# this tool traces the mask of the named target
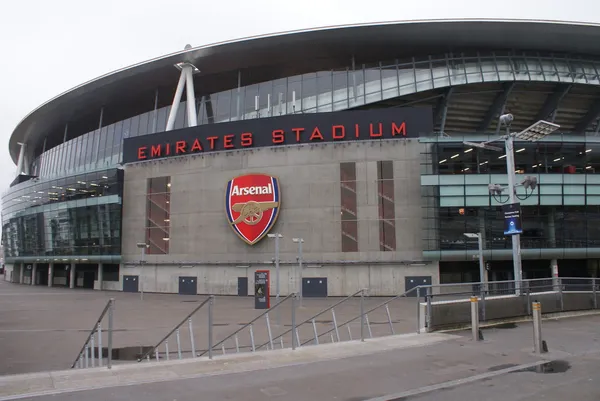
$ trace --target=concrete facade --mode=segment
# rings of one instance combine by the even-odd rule
[[[122,248],[123,260],[120,275],[140,275],[144,291],[177,292],[179,276],[198,276],[198,293],[237,294],[237,277],[248,277],[249,293],[253,291],[253,271],[260,269],[273,269],[274,240],[266,238],[253,246],[245,245],[229,227],[224,208],[226,183],[233,177],[251,172],[270,174],[279,177],[282,201],[279,217],[271,233],[279,232],[285,237],[280,240],[281,279],[281,293],[286,294],[296,286],[292,268],[297,259],[297,245],[291,241],[293,237],[303,237],[304,277],[328,277],[328,295],[337,296],[350,294],[364,287],[370,288],[372,295],[394,295],[404,291],[404,277],[409,276],[431,276],[434,283],[438,282],[438,263],[422,262],[422,219],[420,173],[420,158],[423,145],[414,139],[359,143],[303,145],[280,148],[267,148],[182,157],[125,166],[123,204]],[[170,250],[168,255],[146,255],[146,265],[140,271],[137,243],[145,240],[147,178],[171,176],[170,221]],[[393,161],[396,232],[396,251],[380,252],[377,161]],[[342,252],[341,225],[340,162],[355,162],[357,179],[358,252]]]

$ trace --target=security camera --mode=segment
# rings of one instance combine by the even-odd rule
[[[514,118],[512,114],[503,114],[505,115],[501,115],[499,119],[500,123],[506,126],[511,126],[509,125],[513,122]]]

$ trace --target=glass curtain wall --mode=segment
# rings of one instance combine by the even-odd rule
[[[560,82],[600,85],[600,62],[561,55],[548,56],[529,53],[499,52],[467,52],[389,60],[371,63],[353,63],[330,70],[313,72],[265,82],[248,85],[198,97],[197,101],[198,125],[299,113],[310,113],[338,111],[413,93],[442,87],[472,83],[508,81],[537,81]],[[120,162],[123,138],[164,131],[170,106],[146,112],[87,133],[69,133],[75,138],[45,152],[33,161],[31,170],[34,176],[48,177],[113,166]],[[181,103],[175,124],[175,129],[186,127],[186,105]],[[471,161],[464,171],[472,171],[476,165]],[[548,149],[546,155],[551,158],[553,149]],[[259,107],[256,111],[257,95]]]

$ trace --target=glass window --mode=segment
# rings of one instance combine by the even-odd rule
[[[129,137],[134,137],[139,135],[140,117],[139,115],[131,118],[131,122],[129,132]]]
[[[170,110],[170,105],[169,107],[165,107],[161,108],[156,111],[156,123],[153,122],[153,131],[151,132],[161,132],[165,130],[167,122],[168,116],[168,114]],[[153,111],[153,118],[154,120],[154,115],[155,113]],[[185,110],[181,110],[182,112]]]
[[[244,99],[244,104],[243,109],[244,119],[252,118],[256,118],[255,105],[255,98],[258,94],[258,85],[251,85],[246,87]]]
[[[362,64],[356,64],[355,68],[349,72],[349,106],[353,107],[361,105],[365,103],[365,77],[363,68]]]
[[[333,71],[333,110],[343,110],[349,107],[348,100],[349,102],[348,95],[349,91],[348,82],[348,73],[345,69],[344,71]]]
[[[287,101],[287,114],[290,114],[302,112],[303,108],[302,99],[302,84],[301,80],[302,76],[296,76],[288,78]]]
[[[317,86],[319,93],[317,100],[318,108],[318,112],[327,112],[332,111],[333,97],[333,80],[332,71],[323,71],[317,73]]]
[[[317,89],[317,78],[316,73],[311,73],[302,75],[302,112],[312,112],[316,111]]]
[[[287,114],[286,104],[287,94],[287,79],[284,78],[274,81],[273,86],[273,95],[272,99],[273,111],[274,116]]]
[[[378,177],[378,184],[377,182],[378,194],[379,224],[379,233],[380,251],[396,251],[396,245],[395,211],[393,161],[380,161],[377,163]]]
[[[357,206],[356,183],[356,164],[353,162],[340,163],[340,178],[341,200],[341,238],[342,252],[358,252],[358,225]]]
[[[366,102],[369,103],[378,101],[382,100],[382,92],[381,71],[378,63],[374,64],[370,64],[365,66],[364,74],[365,80],[365,86]]]
[[[146,242],[149,246],[148,251],[149,254],[169,254],[170,232],[170,201],[171,181],[170,177],[157,177],[147,179],[146,227]]]
[[[262,117],[268,117],[272,116],[273,104],[273,99],[272,95],[273,87],[273,81],[270,81],[259,84],[259,105]]]
[[[229,121],[231,113],[231,91],[226,91],[218,94],[216,101],[217,106],[216,109],[216,122],[222,122]],[[266,103],[267,99],[265,94],[264,99],[265,104],[264,108],[266,109]]]
[[[140,115],[139,126],[138,136],[145,135],[149,133],[148,127],[149,121],[149,114],[151,113],[144,113]]]

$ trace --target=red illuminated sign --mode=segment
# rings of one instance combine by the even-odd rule
[[[261,147],[319,143],[392,139],[400,139],[430,134],[433,130],[431,108],[402,108],[291,115],[271,118],[265,118],[214,124],[207,124],[194,127],[148,135],[143,135],[124,139],[123,163],[149,160],[175,156],[180,156],[210,152],[256,148]]]

